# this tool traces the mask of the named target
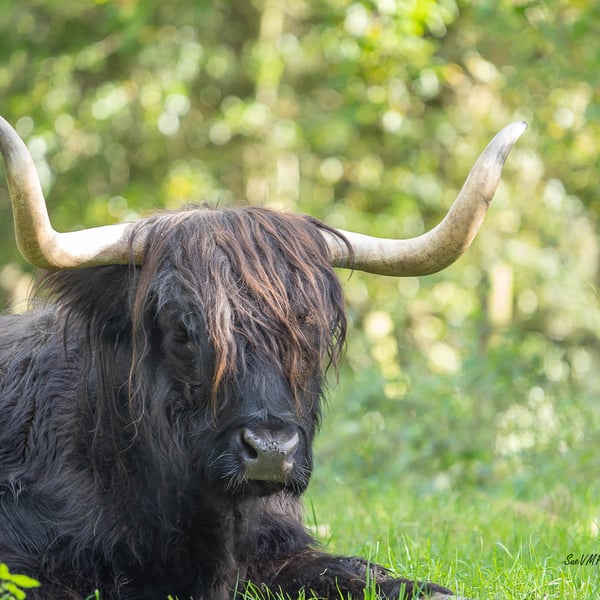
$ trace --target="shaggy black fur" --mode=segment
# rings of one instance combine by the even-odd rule
[[[230,210],[196,209],[158,215],[137,223],[132,238],[143,229],[148,238],[143,267],[115,266],[45,274],[37,294],[48,301],[29,314],[0,318],[0,560],[17,572],[37,577],[43,586],[28,597],[60,600],[84,598],[98,587],[104,600],[163,600],[170,594],[182,600],[223,600],[235,598],[248,582],[295,596],[303,589],[324,598],[338,598],[338,590],[360,599],[368,577],[379,582],[382,598],[397,598],[418,593],[415,582],[392,579],[385,570],[362,559],[330,556],[320,551],[302,525],[300,497],[308,483],[312,467],[311,444],[319,421],[324,369],[337,360],[346,329],[341,288],[328,260],[320,229],[326,227],[311,219],[249,208]],[[240,432],[248,427],[299,435],[293,468],[283,481],[254,480],[246,474],[240,455]],[[422,588],[449,592],[431,583]]]

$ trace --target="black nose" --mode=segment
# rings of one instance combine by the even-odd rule
[[[299,444],[299,437],[297,432],[292,433],[259,429],[242,428],[241,433],[241,455],[248,479],[264,481],[285,481],[294,467],[293,455]]]

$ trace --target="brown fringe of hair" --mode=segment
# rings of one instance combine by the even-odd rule
[[[336,364],[345,339],[346,325],[341,286],[329,262],[327,250],[320,230],[334,231],[311,217],[285,214],[262,208],[250,207],[220,210],[205,207],[173,213],[161,213],[140,222],[131,239],[142,229],[146,229],[147,241],[144,262],[133,303],[133,331],[149,331],[143,322],[147,318],[149,301],[158,302],[158,310],[172,300],[173,290],[183,289],[191,310],[200,310],[215,353],[215,365],[212,386],[213,404],[223,380],[244,368],[244,347],[250,347],[281,367],[296,398],[308,374]],[[134,366],[142,360],[149,340],[134,340]]]

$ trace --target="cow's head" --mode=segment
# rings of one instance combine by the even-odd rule
[[[338,358],[346,327],[341,287],[329,260],[323,231],[337,235],[311,218],[258,208],[220,209],[203,208],[159,214],[136,223],[132,230],[132,241],[141,235],[145,238],[144,261],[130,284],[133,345],[132,381],[140,407],[149,412],[140,424],[163,431],[184,450],[178,454],[189,457],[199,480],[233,494],[263,494],[284,486],[294,492],[304,491],[312,468],[311,445],[319,417],[324,370]]]
[[[434,230],[410,240],[386,240],[331,229],[309,217],[283,214],[259,208],[216,210],[205,208],[159,214],[137,222],[59,234],[51,226],[32,158],[15,131],[0,117],[0,150],[4,157],[13,206],[17,241],[22,254],[33,264],[52,271],[106,265],[136,265],[127,270],[127,318],[131,350],[128,356],[129,395],[138,417],[135,427],[148,432],[134,442],[156,444],[153,450],[187,462],[179,466],[194,480],[207,482],[229,495],[264,494],[284,487],[297,494],[306,487],[312,467],[311,444],[318,421],[324,371],[338,356],[346,329],[341,288],[332,267],[337,266],[396,276],[428,274],[445,268],[463,253],[477,232],[499,180],[501,169],[510,149],[525,127],[518,122],[502,130],[482,153],[447,216]]]

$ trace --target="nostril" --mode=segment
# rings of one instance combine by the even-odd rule
[[[244,429],[241,435],[241,441],[242,451],[244,455],[244,459],[249,460],[254,460],[258,459],[258,452],[255,443],[248,430]]]

